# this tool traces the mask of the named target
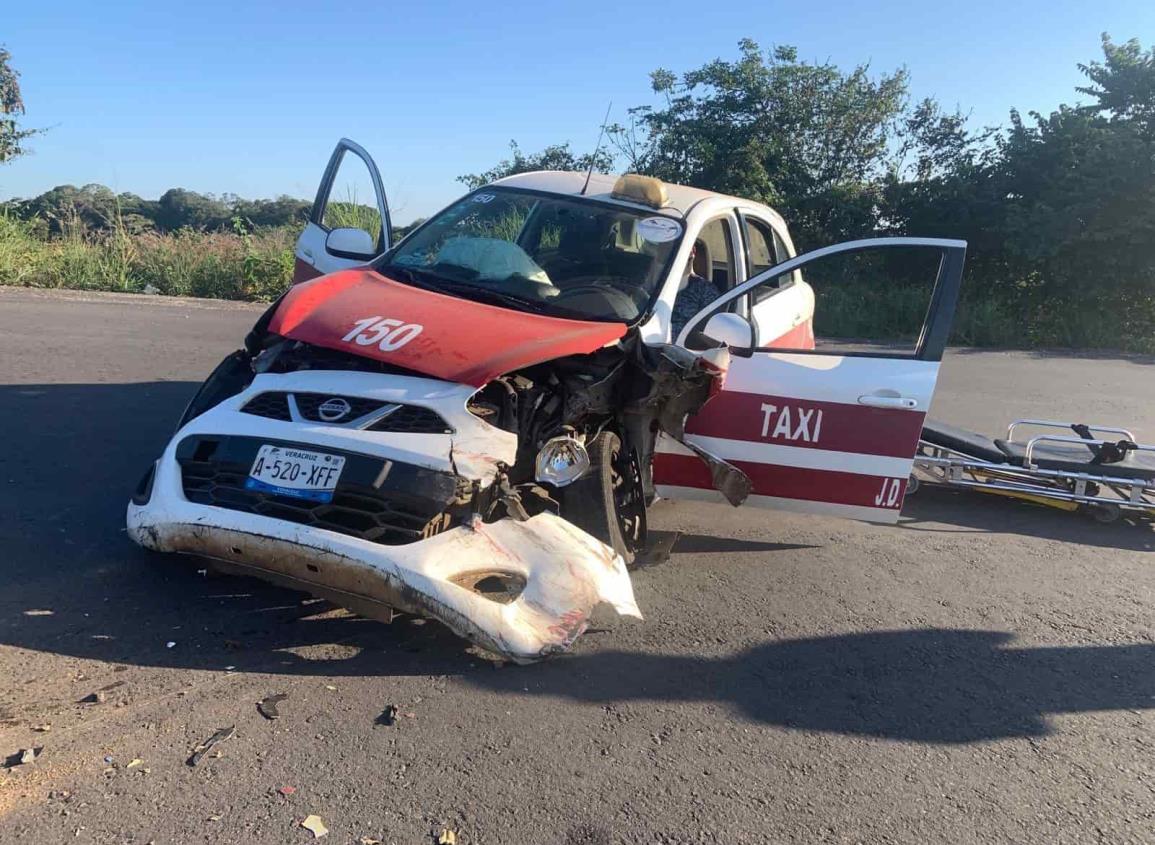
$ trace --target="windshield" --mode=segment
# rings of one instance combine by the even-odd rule
[[[433,218],[387,256],[377,269],[399,280],[464,297],[518,309],[578,319],[629,322],[641,316],[661,282],[682,235],[682,223],[671,217],[593,201],[572,200],[519,190],[490,188],[468,195]]]

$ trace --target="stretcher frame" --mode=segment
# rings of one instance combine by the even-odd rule
[[[991,462],[956,449],[920,439],[907,492],[913,494],[923,481],[936,485],[971,489],[980,492],[1024,500],[1068,511],[1085,510],[1099,522],[1114,522],[1125,512],[1155,518],[1155,470],[1145,477],[1122,477],[1110,474],[1111,463],[1086,465],[1096,469],[1083,472],[1042,468],[1033,461],[1037,445],[1047,443],[1076,444],[1089,447],[1115,445],[1114,441],[1045,433],[1033,436],[1027,441],[1022,465]],[[1134,445],[1132,451],[1155,453],[1155,445],[1137,443],[1131,431],[1114,426],[1088,425],[1086,431],[1121,436]],[[1047,420],[1021,419],[1010,423],[1006,440],[1013,443],[1016,428],[1027,426],[1073,430],[1074,423]]]

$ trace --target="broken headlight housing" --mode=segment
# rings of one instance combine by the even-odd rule
[[[574,482],[590,469],[590,460],[588,452],[582,442],[571,436],[563,435],[548,440],[538,453],[535,462],[535,477],[538,482],[550,484],[557,487],[564,487]]]

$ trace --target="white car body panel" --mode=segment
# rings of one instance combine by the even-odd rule
[[[499,463],[513,463],[517,437],[475,418],[464,405],[477,388],[420,378],[344,371],[301,371],[285,374],[259,374],[248,388],[191,420],[175,434],[157,464],[148,503],[128,504],[127,521],[129,535],[140,544],[158,551],[196,553],[223,561],[231,571],[245,572],[330,596],[344,604],[387,614],[390,607],[435,617],[457,632],[503,657],[524,663],[565,648],[581,633],[594,606],[605,601],[623,615],[640,616],[623,560],[611,549],[563,519],[544,512],[522,523],[509,519],[456,527],[411,544],[385,545],[336,532],[256,514],[190,502],[184,495],[176,452],[181,440],[199,434],[288,440],[305,448],[345,450],[458,475],[487,484],[494,482]],[[452,434],[383,433],[325,424],[271,419],[240,411],[249,400],[266,391],[309,392],[353,396],[427,407],[437,411],[456,431]],[[511,604],[499,603],[452,580],[481,571],[511,572],[525,578],[525,588]]]

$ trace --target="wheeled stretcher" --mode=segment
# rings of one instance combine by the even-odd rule
[[[922,481],[1025,500],[1069,511],[1083,510],[1101,522],[1113,522],[1125,512],[1148,517],[1155,516],[1155,445],[1139,444],[1131,431],[1117,427],[1042,420],[1017,420],[1010,425],[1005,439],[994,439],[940,422],[929,420],[924,424],[907,493],[914,493]]]

